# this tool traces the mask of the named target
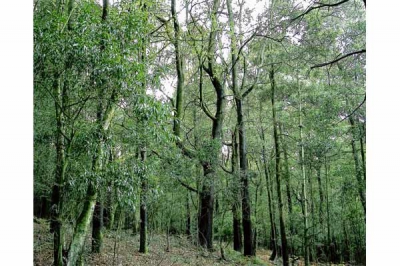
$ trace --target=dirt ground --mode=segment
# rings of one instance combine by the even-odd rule
[[[90,254],[90,239],[87,239],[87,245],[85,248],[85,264],[92,266],[119,266],[138,265],[142,266],[146,265],[169,266],[193,265],[197,266],[220,265],[282,265],[279,259],[273,262],[268,260],[271,251],[263,249],[257,249],[257,257],[253,258],[245,258],[239,253],[234,251],[229,247],[224,248],[224,251],[226,260],[222,260],[219,248],[214,252],[209,252],[196,246],[188,239],[184,236],[169,236],[169,252],[166,251],[167,245],[167,239],[166,235],[150,235],[149,240],[149,250],[148,254],[142,254],[138,252],[139,244],[139,236],[127,231],[113,232],[105,232],[104,239],[103,249],[101,254]],[[52,236],[49,232],[49,225],[47,221],[39,219],[34,224],[34,266],[51,266],[53,253]],[[303,266],[304,262],[300,259],[290,264],[294,266]],[[327,264],[317,264],[320,265],[329,265]]]

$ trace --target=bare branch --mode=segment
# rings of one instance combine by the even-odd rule
[[[222,165],[219,166],[223,169],[222,170],[226,172],[226,173],[233,174],[233,171],[227,169]]]
[[[357,51],[346,54],[332,61],[315,65],[310,68],[312,69],[317,68],[329,65],[331,65],[341,60],[350,56],[359,54],[366,53],[366,49],[362,49],[362,50]]]
[[[185,183],[181,180],[178,178],[177,177],[178,182],[183,186],[189,190],[193,192],[198,193],[198,190],[194,188],[193,188]]]
[[[202,77],[203,79],[202,70],[203,69],[200,65],[200,80],[199,84],[200,102],[200,106],[201,108],[204,112],[211,120],[215,121],[216,119],[211,113],[208,109],[204,103],[203,98],[203,82]],[[206,68],[205,71],[207,72]]]
[[[337,124],[343,121],[353,115],[366,101],[366,95],[365,95],[363,100],[351,113],[347,115],[342,119],[336,123],[334,124]]]
[[[325,7],[333,7],[338,6],[349,1],[350,0],[342,0],[342,1],[335,3],[331,4],[327,4],[318,2],[318,4],[317,6],[313,6],[309,8],[304,12],[298,16],[290,20],[292,21],[292,22],[304,16],[313,10]]]

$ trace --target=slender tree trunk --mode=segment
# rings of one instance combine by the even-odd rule
[[[311,220],[311,224],[310,229],[311,227],[311,232],[309,232],[308,239],[309,248],[310,252],[310,261],[316,260],[315,259],[316,255],[315,257],[316,252],[314,242],[315,244],[315,238],[316,234],[315,230],[316,230],[315,206],[314,201],[315,197],[314,196],[314,188],[312,176],[313,170],[312,164],[310,163],[308,169],[309,167],[309,173],[307,177],[309,192],[310,198],[309,196],[310,202]]]
[[[81,256],[84,243],[90,224],[96,202],[97,194],[96,189],[93,183],[94,182],[90,182],[85,201],[83,209],[77,221],[77,222],[72,240],[69,250],[68,255],[68,261],[67,266],[73,266],[77,265],[78,260]]]
[[[214,192],[214,172],[210,165],[211,164],[203,164],[204,177],[202,189],[200,193],[199,192],[200,198],[200,202],[199,225],[199,237],[198,235],[200,245],[209,249],[213,249],[213,226]]]
[[[190,203],[189,199],[190,195],[190,191],[187,191],[186,202],[186,235],[189,236],[191,235],[191,220]]]
[[[110,230],[111,230],[113,226],[115,209],[114,196],[114,188],[113,184],[110,180],[107,184],[106,194],[104,207],[103,214],[103,219],[104,227]],[[113,159],[112,149],[110,149],[109,152],[109,163],[112,163]]]
[[[286,142],[282,140],[282,137],[281,137],[282,147],[283,152],[284,156],[285,177],[286,185],[286,190],[287,200],[288,204],[289,218],[292,217],[293,210],[292,203],[291,195],[290,176],[289,165],[287,148],[286,146]],[[282,124],[280,124],[279,129],[280,136],[282,136],[283,136],[283,133]],[[291,231],[293,234],[292,229],[294,228],[290,228]]]
[[[248,176],[247,171],[247,166],[246,149],[245,136],[243,116],[242,109],[242,100],[237,100],[236,98],[237,114],[238,118],[239,144],[240,171],[241,178],[242,192],[242,221],[243,225],[244,245],[244,256],[255,256],[255,250],[253,246],[253,236],[251,220],[251,209],[250,205],[249,184]]]
[[[55,181],[52,190],[50,226],[50,232],[54,233],[53,237],[54,257],[54,266],[63,266],[63,257],[62,253],[63,243],[63,234],[61,217],[62,209],[62,189],[64,180],[66,165],[64,145],[64,122],[62,106],[62,95],[58,76],[55,76],[53,85],[54,89],[54,94],[57,98],[55,103],[56,115],[56,158]]]
[[[273,251],[269,259],[273,261],[275,258],[277,254],[277,244],[276,242],[277,238],[276,233],[276,229],[274,215],[274,211],[272,207],[272,198],[271,196],[272,184],[270,181],[270,177],[267,164],[266,157],[265,142],[265,138],[264,129],[262,129],[262,141],[263,139],[262,149],[263,163],[266,182],[267,193],[268,205],[268,210],[271,228],[270,239],[270,244],[269,248]]]
[[[211,116],[204,107],[203,109],[212,121],[212,144],[220,144],[222,136],[222,128],[226,103],[224,87],[220,79],[215,72],[215,56],[214,56],[216,44],[215,45],[217,30],[217,23],[218,9],[220,5],[220,0],[214,0],[213,3],[211,15],[211,28],[207,52],[207,66],[200,61],[201,68],[205,70],[209,76],[217,97],[216,102],[216,111],[214,116]],[[206,247],[211,250],[213,246],[213,218],[214,196],[214,181],[216,172],[218,165],[219,149],[213,149],[210,161],[202,162],[204,176],[203,181],[202,189],[199,194],[200,198],[199,217],[199,244]],[[202,91],[202,82],[200,82],[200,91]],[[202,71],[200,71],[200,81],[202,78]]]
[[[175,50],[175,57],[176,63],[175,63],[177,75],[176,103],[175,108],[175,114],[173,130],[175,135],[180,138],[181,132],[181,122],[183,115],[183,105],[184,93],[183,89],[184,79],[184,70],[183,61],[180,50],[180,44],[179,40],[180,36],[180,28],[177,16],[176,7],[176,0],[171,0],[171,13],[173,21],[174,29],[174,36],[173,43]],[[177,141],[180,142],[180,140]]]
[[[365,190],[365,186],[363,178],[362,169],[357,151],[356,144],[356,128],[355,122],[352,116],[349,117],[350,126],[351,124],[352,139],[351,143],[354,160],[355,166],[355,171],[358,184],[358,190],[360,199],[364,210],[364,214],[366,214],[366,207]]]
[[[243,98],[240,91],[239,91],[237,79],[237,66],[236,62],[238,58],[237,51],[237,43],[235,31],[231,0],[227,0],[227,6],[229,18],[231,42],[232,73],[232,85],[235,96],[236,109],[237,113],[237,124],[239,136],[239,148],[240,172],[242,192],[242,217],[244,241],[244,256],[255,256],[255,250],[253,246],[253,236],[251,220],[251,213],[249,189],[249,183],[247,171],[246,144],[244,119],[243,118]]]
[[[365,126],[364,124],[360,124],[360,150],[362,161],[363,171],[364,183],[366,180],[366,168],[365,153],[364,142],[365,130]]]
[[[92,253],[100,253],[101,251],[102,246],[103,242],[103,217],[104,211],[103,204],[100,202],[96,202],[94,211],[93,215],[92,236]]]
[[[52,190],[50,225],[50,232],[54,232],[53,239],[53,252],[54,266],[63,266],[63,248],[64,236],[62,218],[61,219],[63,205],[63,201],[62,197],[63,193],[63,187],[65,179],[65,174],[67,166],[67,158],[68,150],[71,144],[72,136],[68,144],[64,137],[66,133],[65,128],[64,114],[68,111],[65,110],[68,100],[68,82],[66,81],[62,89],[61,87],[60,76],[59,73],[54,75],[53,88],[53,95],[55,99],[56,121],[56,158],[55,181]],[[72,65],[71,59],[68,55],[64,66],[66,70],[71,69]],[[75,0],[69,0],[68,5],[68,14],[71,14]],[[63,3],[58,1],[58,11],[62,13],[63,7]],[[72,19],[70,19],[68,23],[68,31],[71,30],[71,23]]]
[[[243,245],[243,238],[242,233],[241,222],[240,207],[241,209],[240,200],[241,202],[240,195],[240,187],[239,170],[238,165],[239,167],[238,154],[238,136],[237,127],[235,127],[235,131],[232,135],[232,162],[233,184],[234,189],[233,194],[233,202],[232,206],[233,222],[233,237],[234,235],[233,242],[234,250],[241,252]]]
[[[320,202],[319,203],[319,220],[321,228],[323,227],[323,206],[324,198],[322,185],[321,176],[321,168],[322,166],[319,162],[316,170],[317,172],[317,177],[319,193]]]
[[[140,245],[139,252],[142,253],[147,253],[148,251],[147,247],[148,243],[147,236],[148,225],[147,216],[147,199],[148,183],[146,175],[146,173],[141,173],[140,177],[141,181],[141,185],[140,206]],[[146,158],[146,151],[147,150],[143,149],[140,152],[141,160],[143,167],[143,172],[144,170],[144,166]]]
[[[85,238],[88,231],[96,202],[97,196],[97,185],[94,180],[90,180],[89,182],[86,199],[81,213],[77,220],[76,226],[70,247],[68,254],[68,262],[67,266],[73,266],[77,265],[78,260],[82,253]],[[98,107],[97,124],[98,128],[97,129],[97,149],[93,158],[92,169],[94,173],[98,174],[101,170],[101,163],[104,137],[110,125],[115,110],[115,106],[111,104],[106,104],[107,108],[103,111],[103,104],[101,100],[99,100]],[[107,0],[103,0],[103,8],[102,21],[104,22],[107,18],[109,4]],[[114,89],[108,102],[108,103],[116,101],[116,92]],[[99,88],[99,99],[103,98],[102,90]],[[102,51],[105,45],[101,41],[100,47]]]
[[[329,261],[333,261],[334,259],[334,253],[336,252],[332,247],[331,231],[330,216],[329,194],[329,168],[326,156],[324,161],[325,165],[325,181],[326,201],[326,205],[327,225],[327,243],[329,246]]]
[[[303,217],[304,229],[303,234],[305,266],[308,266],[310,263],[310,253],[308,233],[308,206],[306,188],[306,178],[305,161],[304,144],[303,135],[302,112],[302,102],[300,86],[298,84],[299,103],[300,101],[299,108],[299,117],[300,139],[300,144],[301,148],[300,153],[300,160],[302,175],[302,203]]]
[[[279,126],[279,132],[280,138],[282,145],[282,149],[284,157],[284,162],[285,178],[284,178],[286,185],[286,192],[288,208],[288,218],[290,239],[291,239],[290,244],[288,244],[288,252],[292,254],[292,248],[294,247],[293,238],[295,234],[294,230],[295,230],[293,223],[293,213],[292,200],[291,193],[290,178],[289,165],[288,154],[287,150],[286,143],[283,139],[283,134],[282,123],[280,123]]]
[[[272,201],[273,195],[272,197],[273,186],[270,177],[269,168],[267,162],[267,157],[265,143],[266,142],[265,135],[265,131],[262,125],[261,116],[262,118],[262,106],[263,102],[260,100],[260,115],[259,113],[260,119],[261,129],[262,149],[262,153],[263,165],[266,182],[267,195],[268,205],[268,209],[270,224],[270,230],[271,230],[270,234],[269,247],[272,251],[272,253],[269,260],[273,261],[277,254],[277,236],[276,229],[275,220],[274,216],[275,212]]]
[[[275,97],[275,87],[274,68],[270,72],[270,77],[272,93],[271,99],[273,118],[273,128],[275,148],[275,153],[276,165],[275,174],[277,189],[278,204],[279,214],[280,228],[281,238],[282,252],[283,266],[289,266],[289,258],[287,240],[286,236],[285,223],[283,213],[283,204],[281,192],[281,187],[280,180],[281,182],[280,171],[281,166],[280,163],[280,150],[277,130],[278,124],[276,116]]]

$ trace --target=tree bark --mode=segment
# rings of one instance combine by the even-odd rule
[[[355,171],[356,177],[358,184],[358,191],[361,202],[363,207],[364,213],[366,216],[366,207],[365,190],[365,186],[363,178],[362,169],[357,151],[356,144],[356,127],[354,119],[352,116],[349,116],[349,120],[351,128],[352,138],[351,144],[355,166]]]
[[[93,182],[90,182],[85,201],[83,209],[77,221],[77,222],[72,240],[69,250],[68,255],[68,261],[67,266],[76,266],[79,258],[81,256],[84,243],[88,230],[94,210],[95,205],[97,196],[97,192]]]
[[[275,167],[275,175],[277,188],[278,204],[279,214],[280,228],[281,238],[282,252],[283,266],[289,266],[289,258],[287,240],[286,236],[285,223],[283,213],[283,204],[282,200],[280,178],[281,180],[280,173],[280,167],[281,169],[280,160],[280,150],[278,136],[278,132],[277,130],[278,124],[276,116],[275,97],[275,83],[274,70],[273,67],[270,71],[270,77],[272,93],[271,99],[273,118],[273,129],[275,149],[275,161],[276,159]]]
[[[261,134],[263,143],[262,146],[262,150],[263,164],[266,182],[267,193],[268,205],[268,210],[271,228],[270,237],[270,244],[269,248],[273,251],[269,259],[272,261],[274,260],[277,254],[277,243],[276,228],[275,224],[274,211],[272,207],[272,203],[271,190],[273,189],[268,169],[266,157],[265,140],[265,135],[263,127],[261,130]]]
[[[82,252],[85,238],[89,228],[97,198],[97,185],[95,180],[90,180],[89,183],[86,197],[83,209],[78,219],[68,254],[68,262],[67,266],[75,266]],[[99,174],[101,170],[101,162],[102,158],[104,137],[109,128],[115,109],[115,105],[111,104],[116,100],[116,91],[114,89],[106,105],[107,106],[104,111],[102,99],[103,95],[102,89],[99,89],[99,99],[97,113],[97,149],[94,155],[92,165],[92,170],[95,175]],[[102,22],[107,19],[109,0],[103,0],[103,7]],[[100,46],[101,50],[104,49],[104,44],[101,42]]]
[[[282,144],[282,149],[284,156],[284,163],[285,175],[286,189],[286,193],[288,206],[289,218],[292,217],[293,210],[292,203],[291,195],[290,176],[289,165],[287,148],[285,140],[284,142],[282,137],[281,138],[280,137]],[[283,135],[283,132],[282,125],[280,122],[279,130],[280,136],[284,136]],[[290,228],[290,230],[293,234],[292,230],[291,225]]]
[[[234,250],[241,252],[243,245],[243,240],[241,224],[240,205],[240,185],[239,172],[238,149],[238,136],[237,127],[235,127],[235,131],[232,135],[232,162],[233,184],[233,202],[232,206],[233,222],[233,237],[234,235],[233,242]]]
[[[92,236],[92,253],[100,253],[101,251],[102,246],[103,242],[103,217],[104,211],[103,204],[100,202],[96,202],[93,215]]]
[[[251,210],[250,203],[249,186],[247,166],[245,128],[243,116],[243,98],[237,84],[237,66],[236,62],[238,57],[237,52],[237,41],[236,39],[231,0],[227,0],[227,6],[230,26],[231,46],[232,72],[232,88],[235,95],[235,99],[237,115],[237,125],[239,136],[239,147],[240,173],[242,192],[242,221],[243,225],[244,247],[244,256],[255,256],[255,250],[253,246],[253,236],[251,220]]]
[[[63,266],[63,248],[64,236],[62,218],[61,219],[63,205],[63,201],[62,197],[65,178],[65,174],[67,166],[67,149],[70,147],[72,139],[70,139],[68,144],[64,136],[66,135],[65,128],[65,119],[64,115],[66,111],[65,109],[67,105],[68,97],[68,82],[65,83],[62,89],[61,87],[60,74],[55,71],[53,83],[53,95],[55,100],[56,120],[56,158],[55,181],[52,190],[50,224],[50,232],[54,233],[53,238],[53,258],[54,266]],[[72,63],[70,58],[68,55],[64,66],[66,70],[70,69]],[[72,11],[74,0],[70,0],[68,4],[68,13],[69,15]],[[58,12],[62,11],[64,3],[58,2]],[[70,30],[71,18],[68,23],[68,30]]]
[[[63,266],[63,257],[62,252],[64,235],[63,234],[61,216],[63,203],[62,200],[62,195],[66,165],[64,145],[64,119],[62,103],[63,101],[63,96],[61,92],[58,75],[55,75],[54,80],[53,88],[56,99],[55,105],[56,115],[56,158],[55,181],[52,189],[50,227],[50,232],[54,233],[53,237],[54,263],[55,266]]]
[[[360,131],[360,150],[362,161],[362,165],[363,171],[364,183],[366,180],[366,169],[365,152],[364,142],[365,136],[365,125],[360,123],[360,127],[359,125]]]
[[[298,84],[299,103],[300,101],[299,108],[299,118],[300,140],[300,144],[301,148],[300,153],[300,160],[302,175],[302,205],[303,217],[304,229],[303,233],[305,266],[308,266],[310,263],[310,251],[309,247],[308,228],[308,212],[306,187],[307,183],[306,180],[305,159],[304,144],[303,135],[302,112],[302,102],[300,86]]]
[[[247,171],[247,164],[246,151],[245,136],[243,116],[242,107],[242,100],[236,100],[237,112],[237,117],[239,137],[239,150],[240,166],[240,170],[242,190],[242,221],[243,225],[244,245],[244,256],[255,256],[255,250],[253,246],[253,236],[251,220],[250,195],[249,197],[249,183]]]
[[[142,253],[147,253],[148,251],[147,247],[148,243],[147,236],[148,225],[147,216],[147,199],[148,183],[146,175],[147,174],[142,172],[140,176],[141,182],[140,208],[140,245],[139,252]],[[145,166],[144,165],[146,158],[146,151],[147,150],[143,149],[140,151],[141,161],[143,166]],[[143,167],[143,171],[144,171],[144,167]]]
[[[181,55],[179,37],[180,39],[180,28],[177,17],[176,6],[176,0],[171,0],[171,12],[174,28],[174,36],[173,43],[175,50],[175,57],[176,63],[175,61],[177,76],[176,102],[175,109],[175,115],[174,120],[173,131],[176,136],[180,138],[181,136],[181,122],[183,115],[183,101],[184,93],[183,89],[184,79],[183,60]],[[177,142],[180,142],[179,138]]]
[[[191,235],[191,219],[190,204],[189,197],[190,191],[187,191],[186,202],[186,235],[189,236]]]
[[[317,177],[319,194],[320,199],[319,206],[319,220],[321,228],[323,227],[323,206],[324,198],[322,185],[321,176],[321,167],[322,167],[321,163],[318,162],[318,165],[316,169],[317,173]]]
[[[219,149],[214,149],[211,152],[211,161],[202,162],[204,176],[203,181],[202,189],[199,194],[200,198],[199,219],[199,241],[200,245],[212,250],[213,244],[213,217],[214,195],[214,180],[218,163]],[[222,128],[224,117],[224,112],[226,103],[224,87],[222,82],[216,74],[214,69],[215,63],[215,45],[217,30],[217,12],[220,5],[220,0],[214,0],[213,3],[211,15],[211,31],[209,37],[209,41],[207,53],[207,67],[200,62],[201,66],[208,74],[212,83],[217,97],[216,102],[216,110],[215,115],[212,119],[212,141],[213,145],[221,142],[222,134]]]
[[[207,248],[211,250],[213,247],[213,220],[214,198],[214,171],[208,163],[203,165],[204,176],[202,189],[199,194],[200,198],[200,202],[199,225],[199,234],[198,236],[200,245]]]

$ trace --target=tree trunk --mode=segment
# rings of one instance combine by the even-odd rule
[[[327,243],[329,246],[329,253],[328,255],[329,261],[334,261],[334,254],[335,250],[332,249],[332,245],[331,232],[330,217],[329,194],[329,190],[328,190],[330,186],[329,185],[329,168],[326,156],[324,161],[325,165],[325,181],[326,201],[326,205],[327,225]]]
[[[89,183],[87,193],[84,206],[80,215],[77,222],[74,234],[72,240],[68,255],[68,266],[75,266],[80,255],[84,244],[84,240],[88,231],[92,216],[94,212],[94,207],[96,203],[97,195],[97,185],[95,180],[90,180]],[[92,170],[95,175],[99,174],[101,170],[101,162],[102,158],[103,142],[105,134],[108,130],[115,110],[115,105],[107,104],[107,108],[101,118],[97,120],[98,127],[97,132],[98,138],[97,149],[93,157]],[[108,102],[112,102],[115,101],[116,93],[114,90],[112,95]],[[100,110],[101,102],[99,102],[99,106],[98,110]],[[103,2],[107,2],[106,0]]]
[[[308,228],[308,215],[307,204],[306,181],[305,159],[304,144],[303,135],[302,112],[302,102],[300,86],[298,84],[299,104],[299,117],[300,139],[300,144],[301,148],[300,153],[300,161],[302,173],[302,205],[303,217],[304,229],[303,233],[305,266],[308,266],[310,263],[310,251],[309,247]]]
[[[292,217],[292,208],[293,210],[292,203],[291,195],[290,176],[289,165],[287,149],[285,140],[284,142],[282,137],[281,137],[282,147],[283,152],[284,156],[285,177],[286,185],[286,190],[287,200],[288,204],[289,218]],[[279,129],[280,136],[284,136],[283,135],[283,133],[282,124],[280,124]],[[289,229],[292,231],[292,228]]]
[[[237,118],[239,137],[239,151],[240,167],[240,171],[242,190],[242,221],[243,225],[244,247],[244,256],[255,256],[255,250],[253,246],[253,236],[251,220],[250,195],[249,197],[249,183],[247,171],[247,164],[246,151],[245,136],[243,116],[242,109],[242,100],[236,99],[237,113]]]
[[[272,93],[271,99],[273,118],[273,128],[275,148],[275,155],[276,153],[275,159],[276,161],[275,168],[276,166],[275,173],[277,189],[278,204],[279,214],[280,228],[281,238],[282,252],[283,266],[289,266],[289,258],[288,249],[285,226],[284,218],[283,213],[283,204],[282,200],[280,178],[281,180],[280,173],[280,150],[277,130],[278,124],[276,116],[275,97],[275,89],[274,68],[270,72],[270,77]]]
[[[50,226],[50,232],[54,233],[53,237],[54,263],[55,266],[63,266],[63,260],[62,249],[63,245],[63,234],[61,217],[62,207],[62,189],[64,180],[66,165],[65,154],[64,146],[65,148],[63,133],[64,135],[64,120],[62,107],[63,97],[60,86],[58,75],[55,74],[53,88],[55,97],[57,97],[55,101],[56,119],[56,158],[55,181],[52,190]]]
[[[76,266],[77,262],[81,255],[84,243],[90,224],[96,202],[97,194],[96,189],[93,183],[94,182],[90,182],[87,194],[82,212],[77,221],[77,222],[72,240],[69,250],[68,255],[68,261],[67,266]]]
[[[323,228],[323,204],[324,200],[322,184],[321,177],[321,166],[322,166],[319,162],[316,170],[317,172],[317,177],[319,193],[320,202],[319,203],[319,220],[321,228]]]
[[[62,219],[61,218],[63,203],[62,194],[63,196],[63,188],[67,163],[67,159],[66,150],[70,147],[72,139],[70,139],[68,144],[66,143],[65,134],[64,115],[66,111],[65,108],[67,106],[68,96],[68,82],[66,81],[62,89],[61,88],[59,72],[54,75],[53,88],[53,96],[55,100],[56,120],[56,158],[55,181],[52,190],[50,224],[50,232],[54,233],[53,238],[53,252],[54,266],[63,266],[63,248],[64,236]],[[72,65],[71,59],[68,55],[65,64],[65,70],[70,69]],[[70,0],[68,4],[68,13],[69,15],[72,11],[74,0]],[[58,11],[63,10],[63,3],[58,2]],[[68,23],[68,30],[70,30],[71,18]]]
[[[240,185],[239,172],[238,165],[239,167],[238,154],[238,136],[237,127],[235,127],[235,131],[232,135],[232,162],[233,184],[233,202],[232,206],[233,222],[233,242],[234,250],[241,252],[243,245],[243,240],[241,224],[240,205]]]
[[[276,239],[277,241],[276,230],[274,215],[274,212],[272,207],[272,203],[271,190],[273,189],[272,184],[270,181],[270,177],[268,169],[266,157],[265,140],[265,135],[263,127],[261,130],[263,144],[262,145],[262,152],[264,171],[265,175],[267,192],[269,217],[271,226],[270,240],[270,244],[269,248],[273,251],[269,259],[272,261],[275,259],[277,252],[277,246]]]
[[[232,70],[232,88],[235,95],[235,99],[237,115],[237,125],[239,136],[239,145],[240,175],[242,191],[242,221],[243,225],[244,247],[244,256],[255,256],[255,250],[253,246],[253,236],[251,220],[251,212],[247,168],[246,147],[245,129],[243,115],[243,98],[240,91],[239,91],[237,79],[237,66],[236,62],[238,58],[237,51],[237,43],[235,31],[231,0],[227,0],[227,6],[230,26],[231,48]]]
[[[363,171],[364,183],[366,180],[366,169],[365,152],[364,143],[365,129],[365,125],[360,123],[360,150],[362,161]]]
[[[352,139],[351,143],[354,160],[355,166],[355,171],[358,184],[358,186],[357,184],[360,199],[364,210],[364,214],[366,214],[366,208],[365,189],[365,185],[363,179],[362,169],[360,163],[359,157],[357,152],[356,143],[356,128],[355,122],[352,116],[351,117],[350,115],[349,120],[351,127]]]
[[[180,50],[180,44],[179,40],[180,36],[180,28],[177,16],[176,7],[176,0],[171,0],[171,12],[174,28],[174,36],[173,43],[175,50],[175,58],[176,62],[175,63],[177,75],[176,103],[175,108],[175,113],[173,129],[174,133],[179,139],[181,135],[181,122],[183,115],[183,100],[184,90],[183,92],[184,76],[183,61]],[[178,138],[178,143],[180,141]]]
[[[291,195],[290,176],[289,167],[288,154],[287,150],[286,143],[283,139],[283,134],[282,123],[279,123],[279,132],[280,138],[282,145],[282,149],[284,157],[284,162],[285,178],[284,178],[286,185],[286,192],[288,208],[288,217],[289,229],[289,233],[291,236],[291,240],[289,245],[288,243],[288,252],[292,254],[292,248],[294,247],[293,238],[294,234],[295,236],[295,230],[292,219],[293,219],[292,200]]]
[[[104,110],[104,106],[110,106],[110,104],[104,105],[105,83],[105,77],[101,77],[102,81],[98,93],[99,101],[98,99],[97,114],[97,124],[98,128],[97,133],[98,140],[97,149],[93,157],[92,170],[96,175],[100,173],[103,169],[102,163],[104,148],[103,148],[106,137],[106,132],[109,125],[106,126],[106,122],[108,118],[107,113],[108,110]],[[103,208],[102,204],[99,200],[95,205],[95,212],[93,212],[94,217],[93,218],[92,243],[92,252],[97,253],[101,251],[103,240],[102,241],[103,221]],[[106,21],[108,14],[109,3],[108,0],[103,0],[103,5],[102,22]],[[105,46],[103,38],[100,42],[100,51],[104,51]],[[115,97],[115,90],[112,94],[111,98]],[[111,101],[116,99],[110,99],[108,103],[113,102]],[[103,128],[107,126],[107,129]]]
[[[186,202],[186,235],[189,236],[191,235],[191,219],[190,204],[189,197],[190,191],[187,191]]]
[[[148,183],[146,175],[146,173],[141,173],[140,180],[141,178],[141,185],[140,206],[140,245],[139,252],[142,253],[146,253],[148,252],[147,247],[148,243],[147,236],[148,225],[147,216],[147,201]],[[143,167],[143,172],[144,170],[144,165],[146,158],[146,151],[147,150],[143,149],[140,152],[141,160]]]
[[[198,236],[200,245],[209,249],[213,249],[213,220],[214,198],[214,173],[209,164],[203,164],[204,177],[202,191],[199,193],[200,197],[200,202],[199,225],[199,234]]]
[[[215,65],[215,45],[217,30],[217,15],[220,4],[220,0],[214,0],[213,3],[211,17],[211,29],[209,37],[209,41],[207,51],[207,66],[200,61],[200,68],[205,70],[209,76],[217,97],[216,102],[216,111],[214,117],[202,106],[204,111],[212,119],[212,145],[218,144],[219,146],[222,136],[222,128],[226,103],[224,87],[220,79],[216,74],[214,69]],[[199,217],[199,244],[212,250],[213,244],[213,222],[214,188],[214,179],[218,165],[219,149],[213,149],[211,152],[211,161],[202,162],[204,176],[202,188],[201,192],[199,194],[200,198]],[[200,82],[200,91],[202,91],[202,82]],[[200,71],[200,81],[202,78],[202,71]]]
[[[94,211],[93,215],[92,236],[92,253],[100,253],[101,251],[102,246],[103,242],[103,217],[104,211],[103,204],[100,202],[96,202]]]

